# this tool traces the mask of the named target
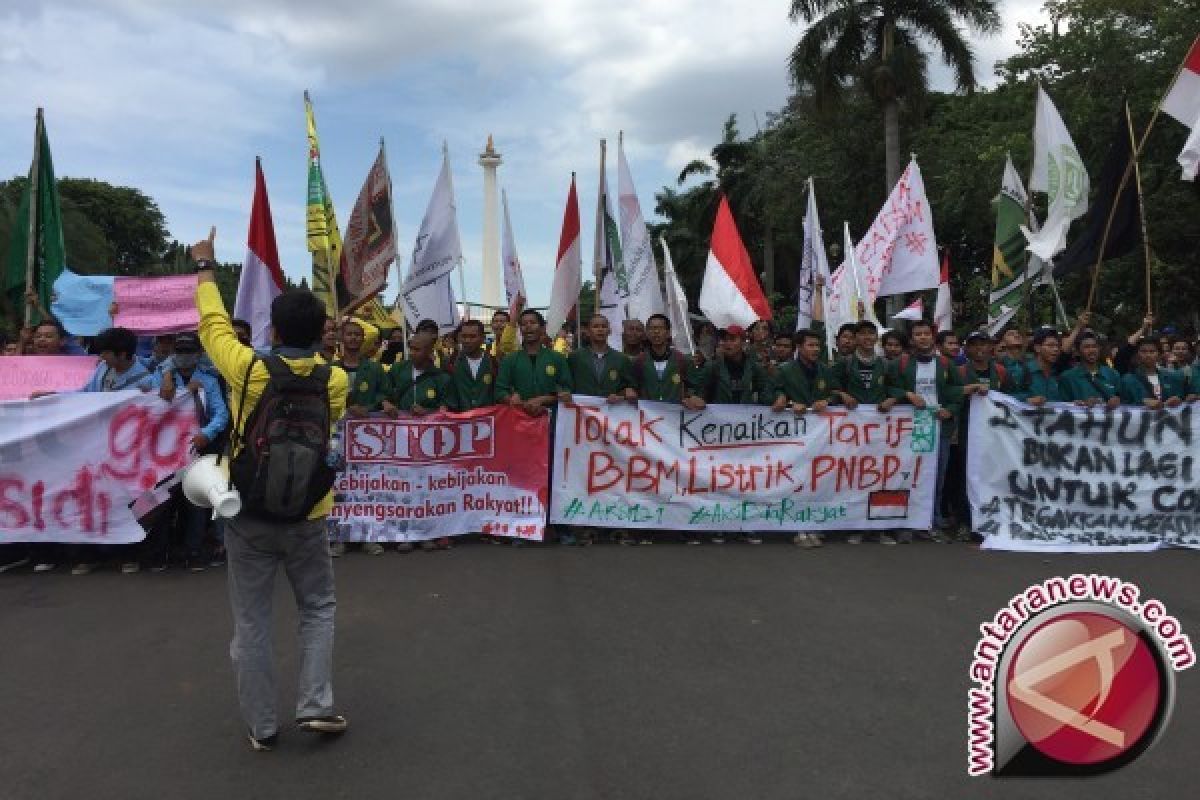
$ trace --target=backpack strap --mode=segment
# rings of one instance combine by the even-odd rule
[[[241,445],[243,438],[243,423],[245,419],[245,407],[250,379],[255,363],[260,360],[259,356],[252,351],[252,357],[246,369],[244,376],[242,394],[240,398],[234,425],[228,438],[228,460],[232,462],[236,447]],[[233,489],[232,476],[229,483],[229,488]],[[221,458],[218,454],[218,464]]]

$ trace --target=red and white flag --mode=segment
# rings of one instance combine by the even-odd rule
[[[893,315],[891,319],[895,320],[918,321],[924,318],[924,313],[923,300],[918,298],[903,309],[903,310]]]
[[[718,330],[734,326],[748,327],[759,319],[770,320],[772,316],[769,304],[755,274],[751,260],[738,232],[726,197],[722,194],[716,217],[699,300],[699,308]]]
[[[1194,42],[1169,92],[1162,102],[1161,109],[1191,129],[1191,134],[1178,158],[1185,180],[1195,179],[1200,163],[1200,35]]]
[[[949,253],[948,248],[943,254],[939,285],[937,291],[933,321],[935,328],[939,332],[952,330],[953,322],[952,301],[949,282]]]
[[[285,284],[280,264],[265,181],[260,160],[256,159],[256,181],[247,241],[248,249],[240,276],[235,303],[234,316],[249,323],[252,330],[252,343],[255,348],[265,348],[270,346],[270,311],[273,300],[281,294]]]
[[[574,172],[572,174],[571,183],[567,200],[549,306],[546,314],[547,330],[551,336],[555,336],[568,319],[576,306],[581,288],[581,275],[582,265],[580,245],[580,219]]]

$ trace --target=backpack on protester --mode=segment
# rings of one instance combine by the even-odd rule
[[[331,369],[327,364],[318,364],[308,376],[296,375],[279,356],[254,357],[246,371],[242,397],[230,442],[230,454],[240,445],[240,451],[230,459],[231,484],[241,493],[244,512],[261,519],[293,522],[303,520],[332,487],[338,472],[328,463],[332,422],[328,386]],[[269,380],[257,404],[242,427],[246,393],[255,362],[261,361],[268,371]]]

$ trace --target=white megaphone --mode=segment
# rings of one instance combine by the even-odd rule
[[[218,460],[219,455],[209,454],[199,458],[187,467],[182,480],[182,489],[185,496],[196,507],[213,508],[213,518],[233,518],[240,512],[242,504],[239,492],[231,486],[230,481],[227,459]]]

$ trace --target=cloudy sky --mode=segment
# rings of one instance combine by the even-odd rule
[[[437,0],[360,0],[347,4],[306,0],[5,0],[0,18],[0,177],[28,171],[34,107],[44,106],[57,173],[138,187],[159,202],[173,237],[191,241],[217,225],[219,258],[239,261],[244,254],[255,155],[262,155],[284,269],[296,279],[310,270],[304,239],[306,153],[302,91],[313,92],[328,184],[343,225],[382,137],[387,139],[404,269],[438,169],[442,141],[449,143],[465,255],[468,296],[478,298],[483,184],[476,160],[490,132],[502,154],[501,182],[508,192],[517,243],[533,303],[546,303],[570,171],[578,172],[585,254],[590,252],[600,141],[626,131],[626,151],[644,211],[652,214],[654,192],[715,143],[726,115],[735,111],[745,132],[787,98],[786,57],[802,28],[788,23],[784,0]],[[992,63],[1014,51],[1018,22],[1038,20],[1040,0],[1001,0],[1005,33],[977,42],[980,80],[992,82]],[[615,161],[610,159],[609,180],[615,189]]]

